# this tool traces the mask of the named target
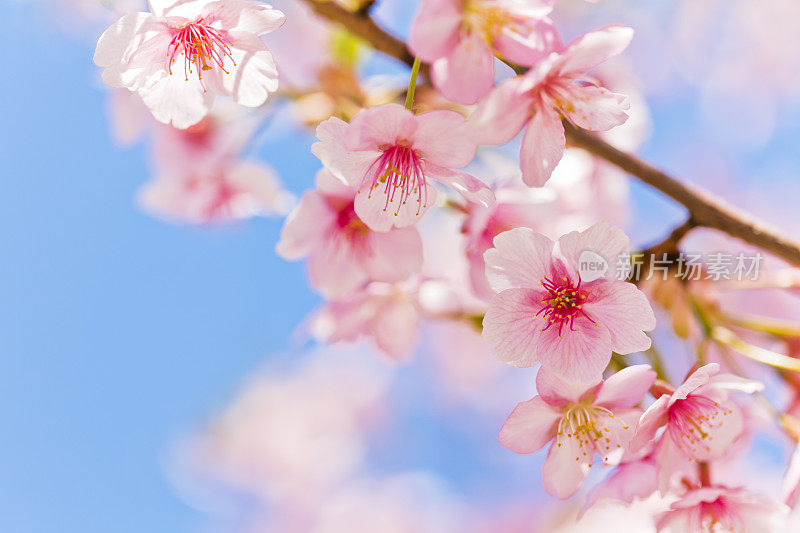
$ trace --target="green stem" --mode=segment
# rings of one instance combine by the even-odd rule
[[[406,109],[412,110],[413,105],[416,85],[417,76],[420,68],[420,59],[415,57],[412,67],[411,77],[410,79],[406,97],[405,105]]]

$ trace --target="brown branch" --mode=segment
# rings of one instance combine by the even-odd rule
[[[800,266],[800,245],[754,217],[743,212],[707,191],[695,186],[683,183],[630,154],[620,151],[590,132],[580,129],[565,121],[566,136],[570,144],[581,148],[615,165],[684,206],[688,211],[692,224],[715,229],[758,247],[779,257],[796,266]],[[367,41],[376,49],[409,65],[413,64],[413,57],[403,42],[379,27],[369,15],[351,12],[330,0],[304,0],[321,16],[343,25],[350,32]]]
[[[413,64],[414,57],[408,50],[404,42],[390,34],[377,25],[367,13],[350,11],[338,4],[333,0],[302,0],[307,4],[320,16],[339,24],[351,33],[370,43],[373,48],[410,66]]]
[[[679,253],[679,245],[682,240],[687,234],[698,226],[691,217],[684,222],[672,230],[668,236],[661,241],[650,246],[641,252],[644,256],[653,255],[660,253],[675,254]]]
[[[783,235],[763,222],[735,207],[701,188],[681,182],[632,155],[618,150],[591,133],[564,122],[568,141],[572,144],[600,157],[622,169],[686,207],[694,224],[700,226],[716,229],[750,244],[755,245],[795,265],[800,265],[800,245]]]

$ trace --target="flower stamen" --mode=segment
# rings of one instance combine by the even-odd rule
[[[427,206],[427,186],[422,167],[422,160],[416,152],[403,141],[396,144],[383,147],[381,156],[370,166],[363,179],[362,186],[369,184],[368,199],[377,189],[385,195],[385,204],[382,211],[388,211],[390,204],[394,204],[394,215],[398,216],[400,210],[411,197],[417,204],[416,216],[420,214]],[[357,193],[362,193],[360,188]]]
[[[236,63],[233,58],[229,40],[224,33],[210,26],[201,17],[194,22],[188,22],[177,28],[167,48],[168,65],[167,66],[169,74],[173,74],[172,67],[179,55],[183,55],[184,63],[185,79],[189,82],[189,75],[196,73],[205,92],[206,88],[203,84],[203,72],[211,70],[216,66],[226,74],[230,73],[225,68],[226,57],[236,68]]]
[[[596,326],[596,322],[589,317],[582,308],[588,294],[585,290],[581,290],[581,280],[579,275],[577,284],[573,283],[569,278],[565,276],[557,280],[544,276],[540,283],[548,293],[541,302],[542,306],[534,317],[542,316],[547,323],[540,331],[545,331],[557,323],[559,330],[559,337],[561,337],[565,324],[569,325],[570,331],[577,331],[581,329],[575,326],[575,317],[584,316]]]

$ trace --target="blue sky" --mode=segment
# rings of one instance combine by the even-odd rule
[[[35,3],[5,3],[7,43],[26,43],[6,55],[0,101],[4,102],[0,146],[3,192],[0,196],[0,409],[0,530],[8,532],[196,531],[203,518],[178,500],[163,473],[162,462],[170,442],[184,430],[198,424],[234,391],[241,379],[270,353],[287,346],[291,332],[317,300],[305,287],[303,269],[275,258],[274,247],[280,227],[279,220],[260,220],[230,228],[203,230],[164,224],[139,213],[133,202],[136,187],[148,176],[143,149],[121,150],[112,146],[104,114],[106,93],[91,61],[92,43],[62,34]],[[310,185],[313,163],[309,158],[296,162],[308,149],[308,139],[288,136],[280,141],[278,166],[297,169],[297,190]]]

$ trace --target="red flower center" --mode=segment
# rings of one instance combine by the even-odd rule
[[[356,214],[354,208],[354,204],[352,201],[338,210],[336,224],[339,231],[345,234],[352,239],[369,234],[369,229]]]
[[[427,187],[422,168],[422,159],[404,140],[392,145],[383,146],[381,155],[368,169],[362,182],[362,187],[369,184],[368,199],[374,194],[385,194],[385,204],[383,210],[387,211],[391,205],[396,216],[409,199],[417,204],[417,216],[427,205]],[[359,188],[358,193],[363,192]]]
[[[673,440],[683,452],[693,459],[700,460],[711,451],[709,444],[714,432],[723,425],[725,417],[730,414],[731,410],[721,406],[712,399],[699,395],[690,395],[685,399],[676,401],[669,411],[669,431]]]
[[[211,70],[215,65],[224,72],[229,73],[224,67],[225,59],[229,58],[235,68],[236,64],[231,53],[230,42],[227,35],[205,23],[202,17],[194,22],[188,22],[177,28],[167,49],[168,63],[168,70],[171,76],[173,74],[172,67],[179,55],[183,55],[185,75],[187,82],[190,74],[196,73],[199,81],[203,79],[203,71]]]
[[[582,315],[597,325],[583,310],[583,306],[588,294],[585,290],[581,290],[581,278],[575,285],[567,276],[551,279],[546,275],[540,282],[547,292],[545,297],[541,302],[542,306],[535,316],[542,316],[547,323],[540,331],[544,331],[557,324],[559,330],[559,337],[561,337],[564,326],[568,324],[570,331],[580,331],[574,324],[575,319]]]

